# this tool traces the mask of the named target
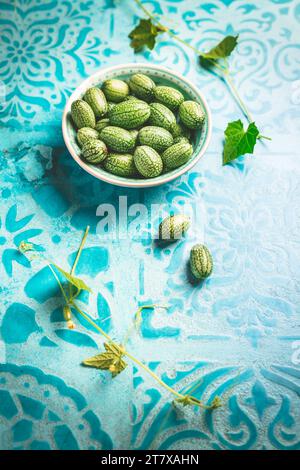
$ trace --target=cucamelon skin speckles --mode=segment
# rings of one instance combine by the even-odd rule
[[[83,145],[91,140],[99,139],[99,132],[95,129],[87,127],[82,127],[84,128],[79,129],[77,133],[77,141],[80,147],[84,146]]]
[[[154,96],[156,101],[163,104],[167,107],[173,111],[175,111],[180,105],[184,100],[184,97],[180,91],[174,88],[167,86],[157,86],[154,90]]]
[[[99,140],[93,140],[88,142],[83,146],[82,151],[83,155],[86,160],[87,161],[92,164],[98,164],[100,163],[107,157],[108,153],[107,147],[106,147],[105,143]]]
[[[96,131],[101,132],[103,129],[109,125],[109,120],[108,118],[105,118],[101,119],[96,122],[95,129]]]
[[[177,214],[165,218],[159,225],[159,240],[164,241],[175,241],[181,238],[186,233],[190,226],[190,218],[184,214]]]
[[[102,90],[105,95],[107,100],[112,102],[114,103],[118,103],[124,100],[125,97],[129,95],[129,88],[127,84],[127,83],[122,80],[116,79],[110,79],[108,80],[107,80],[103,83]]]
[[[99,118],[103,116],[107,113],[108,109],[108,104],[106,98],[104,94],[99,88],[95,87],[90,87],[86,92],[83,98],[89,104],[93,111],[96,118]]]
[[[137,147],[134,153],[134,162],[137,169],[140,174],[146,178],[152,178],[160,175],[163,169],[163,164],[160,155],[152,148],[144,145]]]
[[[186,163],[190,158],[193,153],[193,149],[192,145],[185,141],[181,141],[174,144],[165,150],[161,156],[164,166],[169,169],[174,169]]]
[[[205,115],[202,108],[200,104],[194,101],[189,100],[182,103],[179,108],[179,115],[180,119],[184,125],[190,129],[197,129],[202,127],[205,120]]]
[[[133,129],[138,127],[144,124],[148,119],[150,115],[150,108],[148,104],[140,100],[132,100],[128,101],[124,101],[118,104],[109,112],[109,116],[110,122],[113,126],[117,126],[122,127],[125,129]]]
[[[137,97],[147,102],[153,100],[154,94],[155,84],[151,78],[143,74],[137,73],[139,74],[136,74],[132,75],[129,81],[129,87],[132,93]]]
[[[139,132],[138,138],[141,145],[147,145],[153,148],[158,152],[164,151],[167,148],[173,144],[173,138],[170,132],[162,127],[154,126],[144,126]]]
[[[169,131],[171,131],[172,127],[176,125],[176,118],[172,111],[164,105],[160,103],[155,102],[149,104],[151,111],[150,117],[148,123],[148,124],[154,126],[162,127],[168,130]]]
[[[82,100],[76,100],[72,103],[71,108],[71,114],[73,121],[78,129],[85,127],[87,127],[94,128],[96,123],[94,112],[87,102],[86,102]]]
[[[130,132],[125,129],[119,127],[113,126],[106,126],[100,133],[100,139],[108,146],[109,150],[116,152],[123,153],[127,153],[133,150],[135,145],[135,141],[133,137]]]
[[[190,265],[191,271],[194,277],[199,280],[204,279],[210,276],[212,272],[213,268],[213,260],[210,252],[206,246],[201,244],[196,244],[192,249],[190,255]]]
[[[103,163],[103,166],[105,170],[112,174],[124,177],[134,177],[137,175],[137,171],[136,167],[134,163],[133,155],[129,154],[124,154],[110,153]]]

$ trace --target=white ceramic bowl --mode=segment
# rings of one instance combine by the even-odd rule
[[[95,177],[109,183],[120,186],[129,187],[147,187],[160,185],[168,182],[176,178],[190,170],[204,154],[208,146],[211,136],[211,127],[212,129],[211,114],[208,105],[202,93],[186,78],[177,73],[159,65],[152,65],[145,63],[127,63],[102,69],[97,72],[84,81],[71,95],[65,107],[62,120],[62,130],[65,143],[70,153],[76,162],[86,171]],[[80,156],[81,151],[76,141],[76,131],[72,123],[70,110],[73,101],[82,98],[87,89],[94,86],[100,86],[106,80],[112,78],[120,78],[126,80],[134,73],[143,73],[151,77],[157,84],[173,86],[181,91],[184,95],[186,99],[190,99],[201,103],[206,116],[205,123],[202,129],[195,132],[194,147],[194,151],[190,160],[184,165],[174,170],[151,179],[140,179],[126,178],[114,175],[107,172],[99,166],[86,163]]]

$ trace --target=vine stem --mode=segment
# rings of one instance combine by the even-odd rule
[[[169,386],[163,381],[157,375],[151,371],[151,369],[134,356],[130,354],[127,350],[124,350],[124,354],[149,374],[162,386],[178,398],[184,398],[184,396]],[[74,301],[71,301],[71,304],[83,318],[84,318],[111,343],[115,343],[114,342],[111,337],[100,327],[84,312],[78,307]]]
[[[252,115],[243,101],[231,77],[230,77],[227,59],[225,57],[225,67],[223,67],[215,61],[210,59],[206,59],[218,70],[222,73],[221,77],[239,106],[249,123],[254,122]],[[160,23],[160,22],[143,4],[140,0],[134,0],[135,2],[143,11],[156,25],[160,30],[165,32],[171,37],[182,44],[194,51],[198,56],[202,56],[202,52],[188,42],[183,39],[176,34],[172,32],[169,28]],[[262,139],[272,140],[271,138],[260,134],[257,138]]]
[[[60,281],[60,280],[52,266],[50,261],[47,260],[47,264],[58,284],[67,306],[71,306],[95,329],[112,344],[116,344],[112,338],[99,326],[91,319],[89,315],[79,308],[75,301],[70,289],[70,297],[68,297]],[[179,399],[186,399],[187,397],[181,393],[178,392],[168,385],[146,365],[130,353],[123,347],[123,354],[145,371],[164,388]],[[73,275],[80,257],[84,245],[89,231],[89,226],[87,226],[79,248],[70,274]],[[210,409],[215,406],[205,405],[195,398],[189,395],[191,402],[194,400],[194,404],[205,409]],[[136,315],[144,309],[147,309],[155,307],[155,305],[146,305],[140,307],[137,312]],[[167,308],[164,306],[159,306],[162,308]]]

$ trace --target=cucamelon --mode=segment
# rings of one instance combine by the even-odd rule
[[[104,94],[100,89],[96,87],[92,87],[87,90],[83,98],[90,106],[92,109],[96,118],[100,118],[106,114],[108,110],[108,106],[106,98]]]
[[[180,123],[177,123],[172,127],[171,132],[174,138],[174,139],[178,137],[185,137],[189,139],[191,135],[191,131]]]
[[[132,177],[136,176],[137,172],[136,167],[134,163],[133,155],[129,154],[124,154],[110,153],[105,160],[103,164],[104,169],[109,172],[116,175],[126,177]]]
[[[84,157],[89,163],[96,164],[100,163],[107,157],[108,153],[107,147],[106,147],[105,143],[99,140],[93,140],[84,144],[82,151]]]
[[[135,145],[135,141],[133,137],[130,132],[125,129],[119,127],[113,126],[106,126],[100,133],[100,139],[107,145],[109,149],[115,152],[125,153],[129,152],[133,149]]]
[[[189,217],[183,214],[177,214],[165,218],[159,225],[159,239],[163,241],[175,241],[181,238],[185,234],[188,229],[190,225],[190,221]]]
[[[185,101],[180,105],[179,109],[179,113],[180,119],[184,125],[190,129],[194,129],[201,128],[205,120],[205,115],[201,106],[199,103],[189,100],[191,101]]]
[[[101,132],[101,130],[108,126],[109,126],[109,120],[108,118],[104,118],[102,119],[101,119],[96,122],[95,129],[96,131]]]
[[[75,124],[78,129],[85,127],[89,127],[94,128],[96,122],[94,113],[92,109],[88,103],[82,100],[76,100],[72,103],[71,108],[71,115],[73,120]]]
[[[135,95],[139,98],[147,102],[151,101],[153,99],[154,95],[155,84],[151,78],[143,74],[134,74],[130,79],[128,84],[129,84],[130,89],[134,95]]]
[[[116,79],[108,79],[110,80],[106,80],[103,84],[102,89],[108,101],[115,102],[113,103],[118,103],[124,100],[124,99],[129,93],[129,88],[126,82],[122,80]]]
[[[148,104],[140,100],[132,100],[128,101],[124,101],[116,105],[109,113],[109,117],[111,125],[116,126],[122,127],[126,129],[133,129],[142,125],[147,121],[150,115],[150,108]]]
[[[188,143],[189,145],[189,141],[188,138],[184,137],[178,137],[174,138],[173,142],[174,144],[182,142],[180,143]]]
[[[148,124],[154,126],[162,127],[168,130],[169,131],[171,131],[172,127],[176,125],[176,120],[175,116],[171,110],[164,105],[163,104],[154,102],[149,105],[151,110],[150,118],[149,119]]]
[[[185,141],[181,141],[174,144],[165,150],[161,156],[164,166],[169,169],[174,169],[186,163],[189,159],[193,153],[193,149],[192,145]]]
[[[157,86],[154,90],[154,96],[156,101],[161,103],[163,104],[173,111],[175,111],[180,105],[184,100],[184,97],[180,91],[172,87],[166,86]]]
[[[190,265],[191,271],[193,275],[196,279],[204,279],[211,275],[213,268],[213,260],[210,252],[206,246],[201,244],[196,244],[192,249],[190,253]]]
[[[134,153],[134,162],[137,169],[142,176],[149,178],[155,177],[160,175],[163,169],[163,165],[162,160],[159,154],[152,148],[146,145],[142,145],[137,147]]]
[[[91,140],[99,139],[99,132],[95,129],[87,127],[82,127],[84,128],[80,128],[77,133],[77,140],[80,147],[84,146],[83,145]]]
[[[152,126],[147,126],[142,128],[139,132],[138,138],[141,145],[146,145],[153,148],[158,152],[164,151],[167,148],[173,144],[173,138],[170,132],[162,127]]]
[[[134,140],[134,145],[136,145],[139,132],[138,130],[134,129],[128,131],[132,136]]]

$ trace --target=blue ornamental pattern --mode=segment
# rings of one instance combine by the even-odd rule
[[[162,34],[154,51],[135,55],[129,47],[127,35],[142,14],[130,0],[71,1],[41,0],[3,0],[0,4],[0,116],[1,122],[0,171],[0,449],[300,449],[300,420],[298,403],[300,390],[299,354],[300,256],[299,238],[300,228],[300,166],[296,156],[299,145],[300,53],[297,35],[300,21],[300,6],[293,0],[215,0],[206,3],[181,0],[144,1],[148,9],[164,17],[165,23],[202,51],[227,34],[240,34],[239,46],[230,60],[235,82],[261,130],[274,139],[269,143],[258,143],[255,156],[241,158],[231,166],[221,167],[222,134],[227,122],[242,116],[225,85],[216,76],[200,69],[194,53]],[[62,111],[69,94],[87,76],[104,66],[133,61],[160,63],[189,77],[205,93],[213,114],[213,138],[208,152],[190,173],[162,187],[138,191],[110,186],[88,176],[73,162],[63,144],[60,128]],[[104,340],[87,324],[76,317],[76,329],[68,330],[63,320],[61,298],[51,273],[39,259],[29,260],[17,251],[18,244],[25,239],[44,257],[56,260],[69,271],[86,225],[92,228],[76,272],[92,289],[92,294],[82,293],[78,302],[109,335],[121,341],[139,304],[168,304],[169,310],[143,311],[141,329],[127,347],[169,384],[181,392],[197,385],[196,396],[208,404],[218,394],[225,405],[212,412],[174,406],[168,393],[131,364],[113,381],[107,374],[80,366],[82,360],[99,351]],[[189,207],[195,217],[193,229],[185,240],[160,249],[150,238],[160,220],[155,216],[155,228],[142,223],[139,236],[114,240],[96,233],[99,217],[95,216],[98,204],[111,203],[118,212],[119,196],[127,196],[129,204],[163,205],[165,211]],[[210,247],[214,260],[214,274],[200,286],[191,285],[186,264],[191,245],[201,239]]]

